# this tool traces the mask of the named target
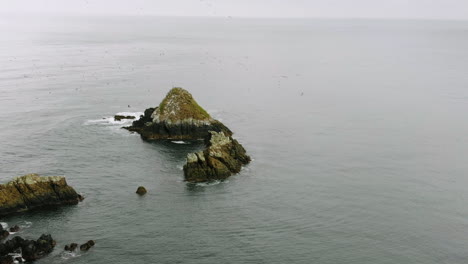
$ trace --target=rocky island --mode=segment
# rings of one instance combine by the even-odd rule
[[[30,174],[15,178],[11,181],[5,184],[0,184],[0,215],[6,215],[12,213],[24,211],[40,207],[67,205],[72,205],[76,204],[83,199],[72,187],[68,185],[64,177],[56,176],[42,177],[36,174]]]
[[[184,167],[184,172],[185,180],[191,182],[199,182],[224,179],[233,174],[240,172],[242,165],[250,163],[250,158],[240,143],[236,140],[232,138],[233,132],[219,121],[214,119],[197,103],[189,92],[179,87],[170,90],[166,96],[157,107],[146,109],[140,119],[133,122],[131,126],[124,128],[131,131],[139,133],[144,140],[205,140],[206,149],[200,152],[187,154],[187,163]]]
[[[209,134],[208,131],[224,132],[228,135],[232,135],[232,132],[220,122],[214,119],[201,107],[197,103],[189,92],[181,88],[172,88],[159,105],[154,108],[150,108],[146,109],[143,116],[138,120],[133,122],[132,126],[126,128],[127,130],[138,132],[144,140],[150,140],[169,139],[172,140],[191,140],[204,139]]]

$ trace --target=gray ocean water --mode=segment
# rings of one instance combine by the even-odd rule
[[[58,243],[53,253],[37,263],[357,263],[454,263],[468,263],[468,21],[331,20],[285,19],[112,17],[0,17],[0,183],[28,173],[66,176],[69,184],[87,198],[77,206],[15,215],[0,220],[10,225],[19,224],[25,227],[17,235],[35,239],[42,233],[51,233]],[[148,143],[120,128],[128,123],[114,122],[110,117],[120,112],[136,114],[158,104],[173,86],[185,87],[207,111],[231,128],[252,157],[253,162],[227,181],[209,184],[191,185],[184,182],[182,168],[187,153],[199,149],[200,145],[180,142]],[[82,243],[90,239],[96,240],[96,246],[88,252],[71,255],[63,252],[63,246],[72,242]],[[149,194],[139,198],[134,192],[139,185],[145,185]]]

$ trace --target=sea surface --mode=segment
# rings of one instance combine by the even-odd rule
[[[36,263],[214,263],[327,263],[331,264],[468,263],[468,21],[355,20],[211,18],[1,16],[0,24],[0,182],[4,183],[16,176],[32,173],[66,176],[68,183],[87,198],[80,205],[3,217],[0,221],[9,225],[20,224],[23,228],[17,235],[35,240],[43,233],[51,233],[58,245],[51,254]],[[157,106],[171,88],[176,86],[189,90],[201,106],[231,129],[254,160],[239,173],[226,181],[192,185],[184,182],[182,169],[186,154],[204,147],[196,142],[168,142],[149,143],[121,128],[130,123],[113,121],[112,116],[120,112],[139,116],[146,108]],[[71,242],[84,243],[92,238],[97,244],[88,253],[66,254],[62,248]],[[140,184],[148,189],[147,195],[140,197],[134,193]]]

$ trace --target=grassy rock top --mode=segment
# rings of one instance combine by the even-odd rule
[[[164,121],[175,122],[185,120],[194,120],[207,121],[212,119],[210,115],[197,103],[189,92],[182,88],[176,87],[171,89],[154,112],[152,116],[154,122],[160,122]]]

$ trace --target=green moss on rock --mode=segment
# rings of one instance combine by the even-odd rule
[[[154,121],[169,121],[174,122],[191,119],[196,120],[211,120],[211,116],[197,103],[189,92],[184,89],[179,87],[174,87],[176,88],[171,89],[163,100],[153,114]]]

